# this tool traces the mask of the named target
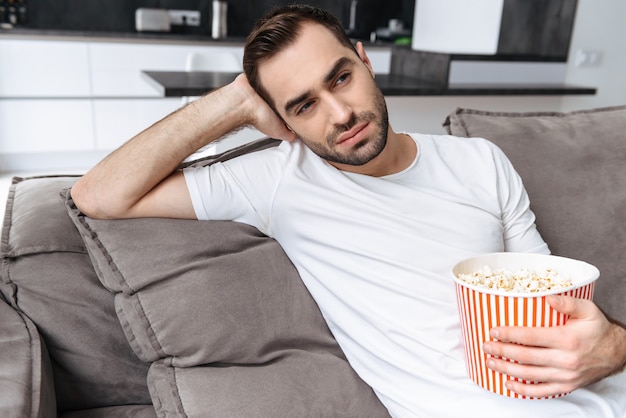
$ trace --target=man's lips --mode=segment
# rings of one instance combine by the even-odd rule
[[[362,134],[364,133],[365,129],[369,124],[369,122],[364,122],[354,126],[354,127],[347,131],[343,133],[337,138],[336,145],[340,145],[344,143],[352,143],[356,142],[361,139]]]

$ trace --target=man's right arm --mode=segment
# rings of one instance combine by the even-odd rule
[[[171,114],[140,133],[108,156],[77,181],[71,192],[74,202],[81,211],[90,217],[108,219],[140,217],[196,218],[182,173],[176,169],[184,159],[198,149],[244,126],[253,126],[270,137],[292,141],[295,137],[271,109],[250,87],[245,76],[241,74],[234,82],[210,93]]]

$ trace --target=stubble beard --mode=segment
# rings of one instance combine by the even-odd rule
[[[326,138],[325,144],[322,144],[304,140],[303,141],[313,152],[323,159],[331,163],[356,166],[361,166],[369,162],[379,155],[386,146],[389,124],[387,107],[383,96],[379,89],[374,96],[375,110],[362,112],[358,114],[353,114],[348,122],[335,128]],[[368,137],[344,152],[337,150],[337,139],[342,133],[347,131],[357,124],[364,122],[368,122],[376,127],[375,131]]]

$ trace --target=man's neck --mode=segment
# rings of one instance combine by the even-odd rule
[[[357,166],[340,164],[332,164],[337,168],[344,171],[376,177],[380,177],[394,174],[400,172],[410,166],[417,156],[417,145],[413,139],[407,134],[399,134],[394,132],[389,128],[386,146],[381,153],[369,162],[361,166]]]

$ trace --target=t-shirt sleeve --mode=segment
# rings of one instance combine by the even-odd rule
[[[530,201],[522,180],[510,161],[500,149],[494,145],[494,156],[497,172],[497,188],[501,211],[501,215],[504,231],[504,239],[505,251],[512,252],[531,252],[549,254],[549,248],[540,235],[535,224],[536,217],[530,208]]]
[[[284,162],[279,151],[272,149],[241,156],[225,162],[203,167],[188,168],[183,171],[196,216],[200,220],[226,220],[240,222],[255,226],[263,232],[267,233],[269,222],[269,214],[274,196],[279,183],[282,171],[281,166]]]

